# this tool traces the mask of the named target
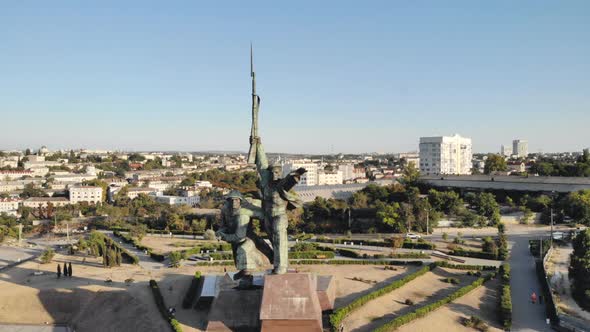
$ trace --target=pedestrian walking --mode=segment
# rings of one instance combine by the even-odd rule
[[[535,292],[533,291],[531,295],[531,301],[534,305],[535,304],[537,300],[537,296]]]

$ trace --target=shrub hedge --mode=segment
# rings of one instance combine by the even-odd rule
[[[380,332],[391,331],[418,318],[424,317],[429,313],[450,302],[466,294],[484,283],[494,277],[495,273],[491,273],[483,277],[478,279],[469,285],[459,289],[445,298],[430,304],[421,307],[409,313],[400,316],[374,330]]]
[[[499,260],[498,255],[492,253],[480,251],[475,251],[463,249],[459,247],[449,252],[450,255],[465,257],[478,258],[482,259],[495,260]]]
[[[393,240],[387,238],[385,241],[371,240],[354,240],[347,238],[341,238],[333,239],[323,237],[325,238],[317,238],[316,242],[328,243],[337,244],[342,244],[345,242],[353,242],[360,245],[361,243],[366,246],[389,247],[393,247]],[[422,240],[422,242],[414,242],[406,238],[403,243],[402,247],[408,249],[417,249],[430,250],[435,248],[435,244],[433,243]]]
[[[512,325],[512,311],[511,292],[510,285],[504,284],[503,283],[500,295],[500,308],[499,312],[500,316],[500,320],[504,328],[509,330]]]
[[[494,271],[497,269],[495,266],[491,266],[469,265],[461,265],[450,263],[446,261],[439,261],[435,263],[437,266],[442,267],[460,270],[466,270],[487,271]]]
[[[358,298],[347,306],[337,309],[334,313],[330,315],[330,323],[333,331],[338,331],[342,322],[345,317],[368,302],[374,299],[389,293],[394,290],[399,288],[418,277],[421,276],[435,268],[436,268],[436,264],[430,264],[403,278],[395,281],[388,285],[375,291]]]
[[[331,259],[335,257],[335,253],[332,251],[326,251],[315,250],[311,251],[305,251],[289,252],[289,258],[292,259]]]
[[[164,301],[163,297],[158,286],[156,281],[152,279],[149,281],[149,285],[155,300],[158,308],[164,319],[168,321],[175,332],[182,332],[182,328],[176,319],[169,313]]]
[[[407,260],[401,261],[379,260],[355,260],[317,259],[293,259],[289,260],[290,264],[305,265],[320,265],[324,264],[329,265],[397,265],[395,266],[412,265],[419,266],[423,265],[423,261]],[[197,262],[196,265],[199,266],[233,266],[235,262],[231,261],[214,261],[212,262]]]
[[[191,283],[183,300],[182,307],[185,309],[189,309],[192,305],[198,293],[199,289],[202,284],[202,277],[200,271],[197,271],[191,281]]]

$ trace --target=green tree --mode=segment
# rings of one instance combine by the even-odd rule
[[[487,174],[491,174],[492,172],[501,171],[506,171],[507,169],[507,165],[505,160],[504,157],[497,154],[488,154],[484,166],[484,173]]]
[[[180,266],[180,262],[182,258],[182,257],[181,253],[177,251],[174,251],[169,254],[170,265],[171,265],[174,267],[178,267]]]
[[[136,238],[140,242],[147,233],[148,227],[144,224],[138,224],[133,226],[132,226],[129,231],[131,237]]]
[[[380,203],[377,207],[377,217],[380,223],[387,229],[393,230],[395,232],[405,232],[406,228],[404,224],[401,222],[400,213],[399,215],[400,207],[399,203],[395,202],[390,204]]]
[[[45,250],[40,258],[40,260],[42,264],[46,264],[51,262],[55,254],[54,250],[50,248],[49,248]]]
[[[472,203],[475,210],[479,215],[484,217],[488,219],[491,224],[496,225],[500,220],[500,211],[498,203],[496,201],[495,196],[491,193],[482,192],[475,196],[475,198]]]
[[[590,229],[587,229],[576,236],[573,241],[573,252],[570,258],[569,276],[573,279],[572,288],[572,294],[580,306],[586,310],[590,310]]]
[[[590,225],[590,190],[581,190],[579,191],[570,193],[565,199],[562,205],[564,206],[567,213],[575,222],[580,223],[587,225]]]
[[[414,162],[410,162],[404,169],[403,171],[403,175],[400,180],[401,183],[407,186],[415,186],[417,183],[419,179],[420,173],[416,166]]]

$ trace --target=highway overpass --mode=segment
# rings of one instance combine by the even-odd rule
[[[590,178],[580,177],[550,177],[532,176],[526,177],[520,176],[464,175],[460,176],[456,175],[440,175],[436,176],[420,176],[421,183],[440,188],[455,188],[469,190],[498,190],[540,192],[554,192],[565,193],[586,189],[590,189]]]

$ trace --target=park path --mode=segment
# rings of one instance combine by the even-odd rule
[[[508,234],[509,243],[513,244],[509,261],[511,268],[511,291],[513,310],[513,324],[512,331],[552,331],[549,325],[546,324],[546,319],[545,304],[531,304],[530,297],[533,291],[538,295],[542,294],[540,285],[537,278],[534,259],[529,250],[529,236],[525,235],[512,235]]]

